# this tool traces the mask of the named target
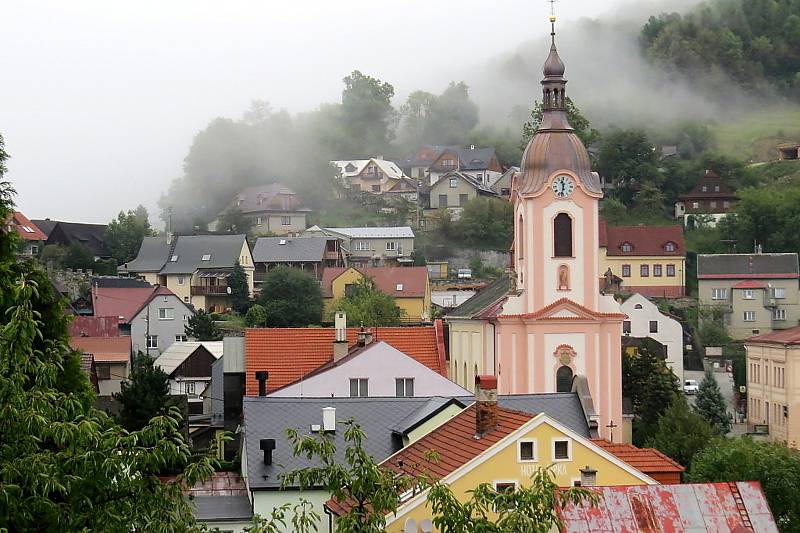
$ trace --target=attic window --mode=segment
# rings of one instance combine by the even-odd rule
[[[396,291],[403,291],[404,285],[402,283],[398,283],[397,285],[396,283]]]
[[[676,244],[673,242],[667,242],[664,247],[665,251],[668,252],[674,252],[676,249]]]
[[[201,259],[203,261],[210,261],[211,259],[211,254],[204,254]]]
[[[633,248],[632,244],[628,242],[624,242],[621,246],[621,250],[624,252],[630,252],[634,249]]]
[[[28,233],[34,233],[34,231],[31,227],[27,226],[22,226],[23,230]]]
[[[707,186],[703,185],[701,190],[703,191],[701,192],[707,192]]]
[[[279,244],[280,245],[286,245],[287,242],[286,239],[280,239]]]
[[[170,262],[177,262],[178,260],[178,255],[173,255],[170,260]]]
[[[643,308],[642,304],[636,304],[634,307],[634,309],[643,309]]]

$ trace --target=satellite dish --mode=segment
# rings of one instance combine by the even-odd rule
[[[408,518],[405,522],[403,531],[405,532],[403,533],[417,533],[417,526],[416,521],[412,518]]]
[[[433,530],[433,525],[431,519],[425,518],[427,519],[422,520],[420,524],[420,528],[423,533],[431,533]]]
[[[232,290],[230,286],[229,285],[226,289],[228,295],[230,295],[232,292]]]

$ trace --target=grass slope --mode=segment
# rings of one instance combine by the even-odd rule
[[[766,108],[753,108],[753,110],[728,121],[722,122],[712,127],[720,151],[729,156],[751,162],[775,161],[778,156],[776,145],[783,143],[800,143],[800,106],[788,104]]]

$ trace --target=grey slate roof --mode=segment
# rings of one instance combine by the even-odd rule
[[[478,293],[456,308],[447,314],[448,317],[455,317],[472,318],[479,314],[484,310],[498,302],[501,299],[506,297],[511,286],[511,281],[508,276],[504,274],[482,289]]]
[[[697,256],[697,272],[699,278],[727,278],[790,277],[798,277],[800,270],[798,263],[798,253],[764,253],[762,254],[701,254]]]
[[[246,235],[199,235],[195,236],[179,236],[171,257],[167,261],[160,273],[164,274],[190,274],[199,269],[232,268],[239,257],[246,240]],[[211,258],[207,261],[202,261],[202,257],[206,254],[210,254]],[[173,256],[177,256],[177,261],[171,261]]]
[[[93,287],[106,288],[152,288],[153,286],[147,282],[137,278],[119,277],[96,276],[91,278],[91,284]]]
[[[276,212],[310,212],[310,209],[302,206],[299,198],[296,193],[287,187],[279,183],[270,183],[272,184],[254,186],[246,188],[240,191],[231,201],[225,209],[236,208],[243,213]],[[292,198],[288,209],[283,208],[283,197],[287,197]],[[242,200],[239,206],[239,200]]]
[[[329,239],[325,237],[318,237],[308,236],[295,238],[285,237],[264,237],[258,238],[253,250],[253,261],[257,263],[288,262],[321,262],[324,255],[326,244]]]
[[[493,196],[497,196],[497,193],[487,185],[480,182],[474,177],[471,175],[461,171],[451,171],[442,175],[437,182],[437,184],[445,181],[451,177],[459,177],[475,188],[480,193]]]
[[[223,521],[243,521],[250,520],[253,515],[252,507],[248,495],[225,496],[215,495],[213,496],[194,496],[191,500],[197,520],[210,522]]]
[[[383,461],[402,447],[402,430],[414,427],[449,403],[450,398],[282,398],[269,397],[245,397],[243,406],[246,441],[247,467],[251,491],[276,489],[281,485],[280,473],[317,464],[302,457],[293,457],[291,444],[286,437],[286,428],[298,428],[300,435],[311,435],[310,425],[322,423],[322,407],[336,407],[337,426],[334,440],[337,446],[337,460],[344,460],[344,421],[353,418],[366,434],[364,446],[376,461]],[[589,429],[577,393],[553,393],[498,396],[499,406],[535,414],[543,412],[585,437],[589,438]],[[276,438],[276,449],[272,452],[273,465],[264,465],[260,439]],[[475,402],[473,396],[455,398],[465,405]]]
[[[453,151],[458,155],[460,162],[460,170],[464,171],[475,170],[483,170],[487,168],[492,158],[495,154],[495,148],[477,148],[473,149],[457,147],[450,147],[449,150]]]
[[[161,270],[167,261],[169,252],[169,245],[165,236],[160,237],[145,237],[141,245],[136,258],[124,265],[123,269],[132,272],[157,272]]]
[[[47,235],[49,235],[55,227],[58,222],[54,220],[48,219],[31,219],[32,222]]]

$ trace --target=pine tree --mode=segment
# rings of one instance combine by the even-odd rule
[[[696,412],[691,409],[683,396],[678,396],[658,420],[654,436],[646,441],[646,446],[654,447],[670,457],[688,469],[695,455],[706,447],[718,434],[718,430]]]
[[[246,313],[250,305],[250,296],[247,277],[246,273],[238,260],[237,260],[232,270],[227,279],[228,286],[231,290],[230,296],[233,309],[238,313],[242,314]]]
[[[707,370],[699,388],[695,403],[695,408],[698,413],[710,423],[720,430],[723,435],[730,431],[730,419],[728,415],[726,403],[718,384],[712,372]]]
[[[173,403],[169,394],[168,376],[161,368],[154,365],[154,358],[140,352],[134,357],[129,379],[121,383],[121,392],[113,395],[115,399],[121,403],[122,407],[119,417],[121,425],[129,431],[137,431],[146,426],[153,417],[165,414]]]
[[[187,325],[185,327],[185,334],[189,337],[193,338],[199,341],[215,341],[222,340],[223,335],[220,329],[216,324],[209,313],[200,308],[194,315],[189,317]]]

